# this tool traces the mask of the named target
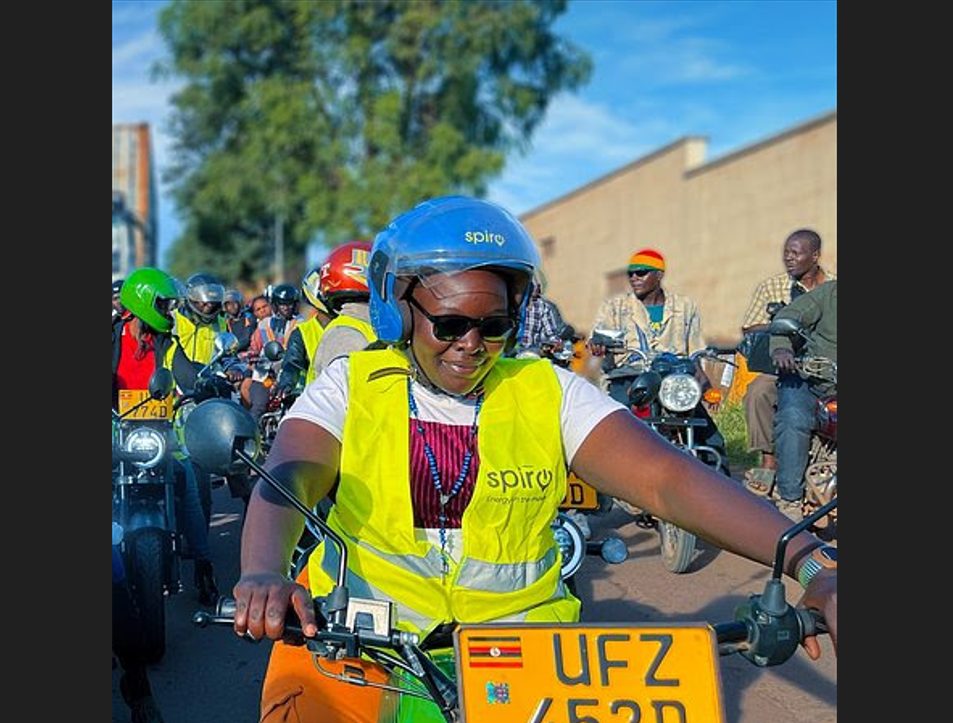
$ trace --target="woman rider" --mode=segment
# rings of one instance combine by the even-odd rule
[[[558,551],[549,525],[564,495],[567,467],[605,494],[625,500],[733,552],[769,565],[789,520],[734,483],[664,441],[588,381],[545,361],[501,358],[513,341],[540,260],[532,240],[515,216],[489,202],[454,195],[427,201],[395,219],[374,241],[370,259],[371,321],[385,349],[356,352],[332,362],[284,416],[266,466],[311,507],[336,486],[336,502],[327,521],[347,541],[351,591],[395,603],[398,627],[427,635],[448,622],[577,621],[580,603],[560,581]],[[293,604],[307,635],[317,632],[310,598],[330,591],[338,561],[332,544],[317,547],[298,583],[287,578],[290,554],[303,529],[303,517],[266,486],[257,485],[249,506],[242,537],[242,575],[236,586],[235,632],[280,639],[287,607]],[[376,721],[380,690],[341,684],[316,672],[307,649],[275,643],[262,694],[261,720]],[[824,612],[836,643],[836,571],[825,570],[810,580],[803,602]],[[790,541],[784,572],[795,577],[800,563],[822,541],[804,532]],[[804,644],[813,659],[821,654],[815,638]],[[372,666],[364,666],[368,679],[379,680]]]

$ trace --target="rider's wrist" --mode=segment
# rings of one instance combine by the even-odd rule
[[[800,561],[797,569],[796,576],[802,587],[806,589],[815,576],[825,569],[832,569],[836,571],[837,565],[837,548],[833,546],[824,544],[816,547]]]

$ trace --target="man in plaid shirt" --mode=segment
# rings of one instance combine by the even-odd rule
[[[557,339],[563,324],[563,320],[557,306],[552,302],[542,296],[540,286],[536,284],[532,295],[527,305],[515,352],[517,357],[526,356],[539,356],[541,346]]]
[[[756,287],[742,324],[742,333],[747,334],[766,330],[771,319],[766,307],[772,303],[786,305],[798,296],[837,276],[822,268],[819,263],[822,239],[814,230],[800,229],[790,234],[784,242],[782,257],[786,271],[775,275],[763,281]],[[746,485],[757,494],[769,494],[773,485],[777,466],[774,452],[773,425],[777,402],[776,374],[758,373],[746,388],[744,401],[750,451],[760,452],[762,464],[745,472]]]

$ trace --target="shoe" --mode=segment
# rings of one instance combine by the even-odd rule
[[[744,483],[746,488],[753,493],[760,496],[769,496],[774,486],[775,476],[775,470],[761,467],[755,467],[747,470],[744,474]]]
[[[803,514],[802,503],[800,500],[794,501],[790,501],[782,499],[777,500],[775,504],[778,510],[780,511],[791,520],[796,523],[803,521]]]
[[[199,600],[201,604],[210,606],[215,604],[218,598],[219,594],[211,561],[206,558],[196,559],[194,565],[194,583],[199,593]]]

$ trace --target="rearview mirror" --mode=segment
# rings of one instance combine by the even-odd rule
[[[283,357],[284,349],[280,342],[276,340],[272,340],[265,344],[263,349],[265,357],[271,361],[278,361]]]
[[[260,438],[256,422],[249,412],[236,402],[220,398],[212,398],[201,403],[192,410],[184,424],[184,442],[190,458],[206,471],[223,476],[243,471],[244,464],[237,459],[235,452],[239,448],[251,457],[257,457],[260,449]]]
[[[790,336],[796,336],[800,334],[801,329],[800,325],[795,319],[784,317],[772,320],[769,327],[769,333],[773,335]]]
[[[214,342],[214,353],[217,355],[233,354],[237,351],[239,344],[238,338],[232,332],[222,332],[216,335]]]
[[[590,340],[591,343],[601,345],[609,348],[624,347],[625,343],[625,334],[623,330],[603,329],[598,328],[593,330]]]
[[[175,384],[172,373],[169,369],[162,367],[158,367],[152,374],[149,380],[148,387],[150,398],[157,400],[162,400],[169,396],[173,389]]]

